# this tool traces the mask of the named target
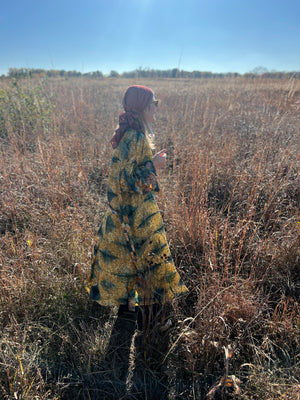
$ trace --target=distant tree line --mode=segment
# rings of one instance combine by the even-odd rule
[[[235,78],[239,77],[254,78],[258,77],[265,78],[282,79],[293,78],[300,79],[300,71],[290,72],[281,72],[275,71],[269,72],[261,67],[260,67],[250,72],[244,74],[234,73],[215,73],[208,71],[186,71],[175,68],[166,70],[148,69],[143,69],[141,68],[128,72],[119,73],[113,69],[109,74],[104,74],[100,71],[95,71],[86,73],[82,73],[77,71],[69,71],[52,69],[48,70],[28,68],[9,68],[7,76],[10,78],[14,78],[18,79],[23,78],[37,77],[41,78],[46,77],[54,77],[69,78],[78,77],[101,78],[109,77],[110,78],[170,78],[174,79],[199,78]],[[3,74],[1,78],[6,78]]]

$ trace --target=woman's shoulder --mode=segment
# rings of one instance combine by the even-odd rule
[[[141,131],[130,128],[126,131],[124,136],[130,137],[135,138],[133,137],[140,138],[145,138],[145,134]]]
[[[132,129],[129,129],[125,132],[124,137],[125,142],[132,142],[132,141],[136,143],[143,142],[146,138],[145,134],[141,131]]]
[[[131,156],[136,155],[144,152],[146,147],[146,144],[147,140],[143,132],[132,129],[128,129],[124,134],[118,146],[115,150],[116,154],[115,152],[116,157],[122,157],[120,158],[125,159]]]

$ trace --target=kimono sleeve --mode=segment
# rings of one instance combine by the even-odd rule
[[[132,135],[127,139],[122,141],[119,146],[120,148],[120,154],[122,158],[121,163],[121,167],[119,179],[120,187],[123,192],[144,194],[150,191],[159,191],[159,187],[158,185],[156,171],[152,161],[152,152],[148,142],[144,134],[140,132],[136,132],[136,134]]]

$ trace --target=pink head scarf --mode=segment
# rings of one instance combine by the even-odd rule
[[[143,131],[143,127],[140,121],[140,115],[147,107],[153,99],[153,94],[152,90],[144,86],[136,85],[129,87],[126,91],[124,95],[122,103],[125,111],[119,115],[119,127],[115,132],[110,142],[114,150],[117,147],[125,132],[128,128]]]

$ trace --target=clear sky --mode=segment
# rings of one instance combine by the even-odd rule
[[[6,74],[9,67],[75,70],[85,72],[100,70],[105,73],[115,70],[119,72],[131,71],[137,68],[164,69],[178,68],[189,71],[234,72],[245,73],[261,65],[269,70],[288,71],[300,71],[300,0],[50,0],[8,0],[2,2],[0,9],[0,74]]]

